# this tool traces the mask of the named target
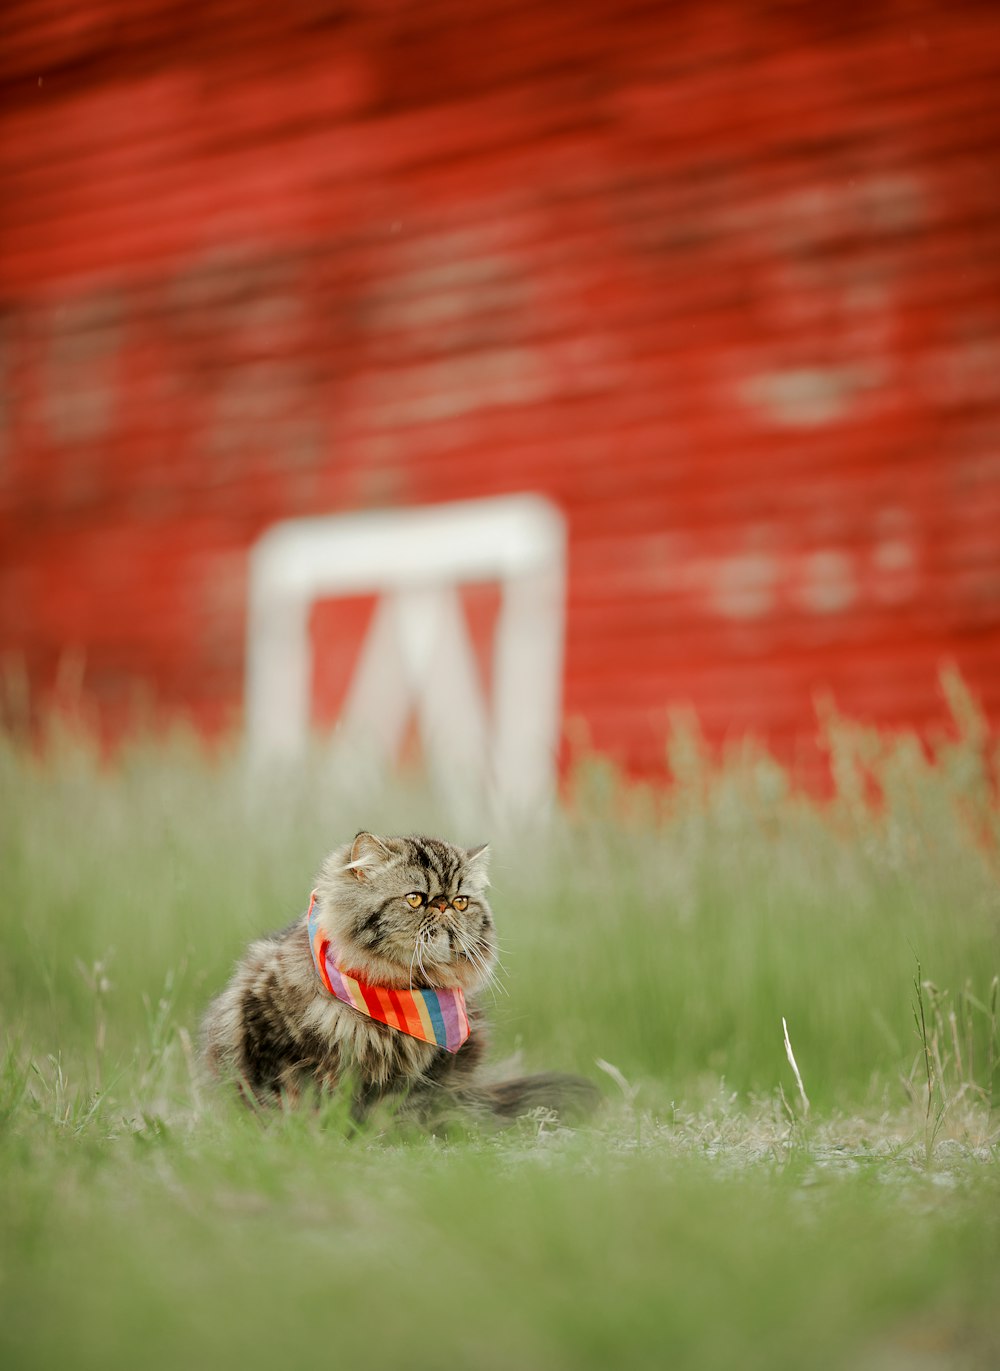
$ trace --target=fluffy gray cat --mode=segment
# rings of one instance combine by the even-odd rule
[[[352,1113],[360,1120],[380,1097],[405,1096],[408,1110],[426,1118],[454,1105],[509,1119],[541,1106],[571,1117],[586,1113],[596,1100],[597,1090],[581,1077],[547,1074],[491,1083],[484,1076],[485,1028],[476,997],[493,976],[497,950],[493,919],[487,896],[487,847],[466,849],[429,837],[382,837],[364,831],[328,855],[318,879],[309,912],[282,931],[251,944],[228,986],[209,1008],[203,1027],[203,1057],[213,1076],[234,1082],[249,1103],[296,1103],[310,1089],[336,1090],[343,1080],[352,1082]]]

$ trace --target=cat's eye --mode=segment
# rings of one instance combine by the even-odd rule
[[[459,912],[463,912],[467,909],[469,902],[468,897],[459,895],[461,896],[456,896],[452,902],[455,909]]]
[[[415,909],[420,907],[424,901],[424,895],[418,892],[411,892],[404,897],[409,906]]]

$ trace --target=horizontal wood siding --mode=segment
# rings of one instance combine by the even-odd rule
[[[810,754],[819,695],[870,721],[934,726],[942,719],[940,664],[957,663],[995,722],[1000,713],[1000,9],[993,4],[875,0],[869,5],[736,4],[407,0],[266,6],[6,0],[0,54],[0,654],[23,666],[37,702],[69,677],[113,728],[136,706],[187,713],[210,731],[238,721],[242,702],[247,548],[277,518],[529,491],[544,492],[565,511],[571,532],[565,710],[572,734],[642,773],[660,769],[670,710],[692,705],[716,741],[753,729],[788,759]],[[326,656],[316,678],[318,720],[334,718],[368,609],[316,612],[312,626]],[[489,613],[470,611],[482,661]]]

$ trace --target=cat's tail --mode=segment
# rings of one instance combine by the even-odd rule
[[[538,1110],[553,1111],[563,1123],[580,1123],[594,1112],[601,1098],[600,1092],[591,1081],[575,1075],[559,1073],[541,1073],[467,1088],[460,1093],[461,1103],[505,1121],[511,1121]]]

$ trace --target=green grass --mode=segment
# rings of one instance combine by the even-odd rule
[[[233,754],[211,756],[185,736],[128,747],[111,766],[80,738],[53,732],[39,751],[0,742],[0,1027],[0,1364],[3,1368],[364,1365],[535,1367],[988,1368],[1000,1363],[1000,859],[999,756],[959,684],[947,681],[954,718],[930,756],[912,737],[879,735],[830,717],[824,722],[837,792],[822,802],[796,791],[772,760],[749,748],[712,762],[690,726],[669,739],[672,788],[627,787],[599,761],[580,769],[558,814],[524,832],[451,818],[413,783],[376,792],[324,764],[261,785]],[[495,902],[508,988],[492,1008],[497,1058],[518,1054],[529,1068],[579,1069],[601,1083],[609,1102],[592,1126],[572,1133],[540,1115],[506,1132],[415,1136],[386,1117],[351,1136],[340,1104],[261,1122],[200,1088],[193,1061],[199,1015],[252,934],[281,925],[303,907],[323,852],[361,827],[442,832],[464,842],[493,836]],[[811,1106],[806,1112],[782,1043],[784,1016]]]

